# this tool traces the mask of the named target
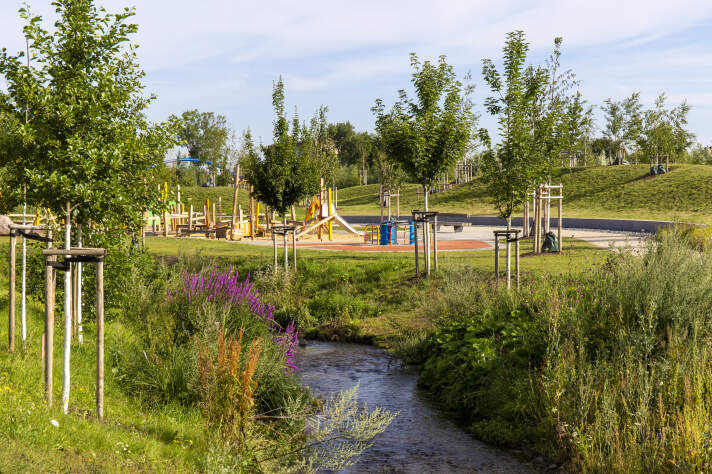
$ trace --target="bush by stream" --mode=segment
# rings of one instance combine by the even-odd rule
[[[428,311],[443,316],[440,328],[421,345],[426,356],[419,384],[433,393],[443,405],[464,415],[474,433],[485,441],[508,446],[527,445],[553,458],[568,461],[574,470],[601,472],[706,472],[712,469],[712,323],[712,254],[699,250],[675,230],[654,241],[642,257],[620,254],[582,274],[530,281],[521,292],[496,292],[473,280],[451,285]]]

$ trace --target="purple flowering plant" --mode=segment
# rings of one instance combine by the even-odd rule
[[[297,370],[294,353],[298,343],[298,332],[293,320],[284,329],[274,319],[274,306],[266,303],[262,300],[262,295],[255,287],[248,274],[242,281],[237,270],[233,271],[232,265],[227,272],[219,272],[217,264],[209,274],[190,274],[186,271],[183,276],[183,291],[173,295],[167,290],[168,299],[178,303],[179,311],[178,317],[182,319],[191,308],[204,302],[223,305],[226,310],[242,307],[248,310],[251,315],[265,323],[272,335],[272,341],[283,349],[285,358],[286,372],[290,374]]]

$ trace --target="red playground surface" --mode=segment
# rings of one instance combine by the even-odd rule
[[[300,248],[339,251],[354,251],[377,252],[414,252],[414,245],[367,245],[361,242],[300,242],[296,244]],[[492,248],[491,245],[479,240],[438,240],[438,251],[451,251],[476,250]]]

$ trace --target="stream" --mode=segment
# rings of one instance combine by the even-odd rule
[[[356,473],[392,472],[405,473],[459,473],[463,472],[514,473],[532,472],[532,468],[519,462],[507,453],[488,446],[474,439],[435,408],[426,395],[416,387],[418,375],[415,369],[401,367],[400,363],[383,350],[375,347],[357,344],[309,341],[308,346],[297,349],[296,356],[299,380],[316,395],[326,395],[359,385],[358,398],[370,408],[381,407],[393,412],[401,412],[385,431],[377,437],[374,445],[363,453],[356,464],[343,472]]]

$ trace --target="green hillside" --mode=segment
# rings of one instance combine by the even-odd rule
[[[681,220],[695,222],[712,223],[712,167],[703,165],[673,165],[667,175],[649,176],[649,167],[645,165],[583,168],[559,170],[552,182],[564,184],[564,217],[596,217],[630,219]],[[441,212],[461,212],[473,215],[496,215],[483,183],[478,179],[471,182],[431,196],[430,207]],[[339,212],[344,215],[378,214],[378,183],[365,186],[356,186],[339,190]],[[232,203],[232,187],[207,188],[191,187],[182,191],[184,201],[192,197],[194,204],[202,203],[206,197],[214,201],[222,195],[224,211],[229,214]],[[409,214],[411,209],[422,208],[422,199],[416,195],[417,185],[407,184],[401,191],[400,206],[401,214]],[[249,198],[246,191],[241,190],[239,201],[246,212]],[[395,214],[395,198],[392,203]],[[298,214],[303,215],[303,209]]]

